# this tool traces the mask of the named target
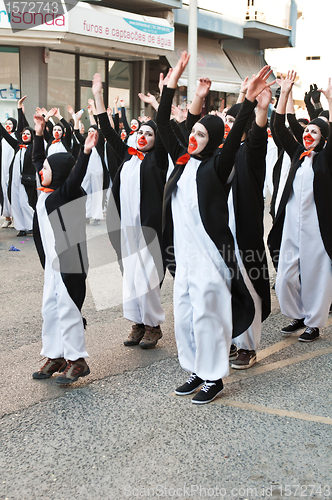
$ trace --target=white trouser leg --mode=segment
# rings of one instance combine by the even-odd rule
[[[33,220],[34,212],[33,208],[29,205],[28,201],[28,197],[25,189],[23,185],[21,184],[19,188],[19,203],[23,218],[24,224],[26,230],[32,230],[33,224]]]
[[[299,265],[299,253],[298,248],[289,241],[287,245],[282,241],[279,258],[278,269],[275,288],[276,294],[278,298],[282,314],[293,319],[300,319],[305,317],[304,309],[302,304],[301,295],[300,270]]]
[[[102,205],[103,193],[103,172],[99,173],[92,173],[90,177],[91,193],[91,216],[93,219],[97,219],[101,220],[103,217]]]
[[[84,358],[88,356],[85,345],[85,336],[82,317],[76,305],[70,297],[59,272],[53,270],[47,262],[45,268],[45,278],[43,302],[42,312],[44,321],[43,323],[42,336],[43,346],[41,354],[47,357],[52,358],[64,357],[66,359],[74,361],[79,358]]]

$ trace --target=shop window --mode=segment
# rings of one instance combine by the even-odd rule
[[[47,106],[48,110],[54,107],[58,107],[62,116],[67,119],[69,118],[67,110],[67,105],[75,106],[75,55],[51,51],[50,52],[50,56],[48,64],[48,85]]]
[[[20,97],[20,90],[19,92],[20,84],[19,61],[19,48],[15,47],[0,47],[0,122],[4,122],[9,117],[17,117],[17,101]]]
[[[130,100],[130,92],[131,70],[132,67],[130,63],[119,61],[108,61],[108,82],[109,86],[108,93],[108,101],[110,107],[114,107],[114,100],[117,96],[125,101],[126,114],[128,121],[133,117],[131,117]],[[120,106],[119,102],[117,106]]]

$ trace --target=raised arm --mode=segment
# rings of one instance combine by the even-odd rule
[[[36,171],[39,176],[39,171],[42,169],[44,161],[45,161],[46,157],[44,146],[44,138],[45,120],[43,116],[35,114],[34,117],[35,130],[35,134],[33,146],[32,161],[36,170]]]
[[[23,102],[27,97],[26,95],[19,99],[19,100],[17,104],[18,112],[18,117],[17,132],[19,136],[25,127],[29,127],[29,124],[26,118],[23,108]]]
[[[216,157],[215,162],[217,172],[221,182],[226,183],[229,176],[234,165],[236,154],[240,146],[242,136],[247,122],[256,104],[256,97],[267,88],[268,88],[276,82],[267,83],[267,80],[272,72],[269,66],[264,66],[258,74],[253,76],[248,86],[247,95],[243,103],[232,128],[226,139],[223,147],[220,152]],[[260,120],[264,120],[261,115]]]
[[[98,137],[98,132],[94,131],[89,134],[85,141],[84,148],[80,152],[78,158],[67,179],[62,189],[63,189],[65,199],[71,199],[73,194],[81,185],[84,177],[86,173],[88,163],[92,148],[97,145]]]
[[[131,129],[128,123],[126,115],[126,109],[124,105],[125,103],[123,99],[120,100],[121,110],[121,117],[124,128],[127,134],[128,137],[129,133],[130,135]]]
[[[282,78],[277,80],[280,87],[281,88],[279,101],[278,102],[274,124],[275,131],[283,148],[292,159],[299,145],[297,141],[287,129],[285,125],[285,116],[288,98],[295,80],[296,76],[296,72],[292,71],[288,71],[286,78]]]
[[[119,157],[123,160],[126,153],[129,147],[123,142],[119,136],[111,126],[108,117],[102,97],[102,85],[101,78],[99,74],[94,75],[92,90],[95,98],[96,110],[98,114],[99,123],[103,134],[107,141],[111,146]]]
[[[328,83],[328,85],[326,90],[320,89],[320,93],[321,91],[325,96],[328,102],[329,108],[329,115],[330,119],[329,126],[329,135],[325,149],[325,156],[331,172],[332,172],[332,121],[331,123],[332,115],[332,87],[331,78],[329,78]]]

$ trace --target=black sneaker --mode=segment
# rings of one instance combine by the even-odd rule
[[[221,392],[223,388],[223,383],[221,379],[214,381],[205,381],[203,388],[192,398],[191,402],[195,404],[205,404],[210,402],[214,400]]]
[[[186,382],[175,390],[175,394],[180,396],[187,395],[191,394],[192,393],[205,382],[195,374],[193,373]]]
[[[315,327],[307,327],[306,329],[301,335],[298,340],[302,342],[311,342],[315,340],[319,337],[319,329]]]
[[[282,328],[281,333],[287,335],[291,334],[295,332],[300,329],[305,328],[304,319],[304,318],[300,319],[296,319],[292,320],[290,324]]]
[[[20,230],[17,234],[16,236],[18,237],[22,237],[27,235],[26,231],[24,230]]]
[[[238,351],[238,349],[236,345],[234,344],[232,344],[230,348],[229,359],[231,360],[236,359]]]

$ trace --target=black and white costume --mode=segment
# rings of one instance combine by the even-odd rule
[[[1,133],[3,137],[14,150],[14,155],[9,169],[8,192],[8,197],[11,207],[11,214],[14,220],[14,226],[19,231],[31,231],[33,227],[33,222],[34,212],[37,200],[36,185],[36,179],[35,170],[32,161],[32,153],[33,147],[34,131],[27,126],[22,130],[29,130],[31,134],[31,141],[25,143],[16,139],[10,134],[0,125]]]
[[[175,89],[164,88],[157,116],[158,129],[164,143],[175,165],[174,169],[165,187],[163,219],[165,258],[168,268],[175,276],[174,285],[174,304],[175,332],[180,364],[186,370],[194,373],[203,380],[218,380],[229,374],[229,353],[232,336],[237,336],[246,330],[253,321],[254,313],[254,305],[236,262],[234,242],[228,223],[227,199],[229,188],[228,182],[245,124],[255,105],[246,100],[231,133],[220,154],[211,152],[201,159],[193,155],[185,165],[178,164],[186,151],[174,137],[169,119]],[[210,116],[211,119],[221,120],[217,117]],[[223,136],[223,130],[220,137],[220,143]],[[213,150],[219,146],[217,142]]]
[[[10,203],[8,197],[9,171],[9,168],[13,159],[15,152],[9,143],[1,137],[1,132],[0,135],[0,198],[1,213],[5,218],[11,217],[11,210]],[[17,124],[17,120],[13,118],[9,118],[13,125],[12,130],[10,133],[10,136],[17,140],[15,132]]]
[[[268,240],[271,255],[277,271],[276,291],[282,312],[286,316],[297,319],[303,318],[306,326],[319,328],[325,326],[332,297],[332,272],[331,268],[332,250],[332,143],[332,128],[330,123],[328,140],[325,147],[321,146],[310,152],[297,142],[285,126],[285,116],[277,113],[275,120],[275,129],[284,148],[293,161]]]
[[[163,279],[163,267],[160,250],[162,235],[162,206],[163,192],[168,164],[166,150],[156,136],[155,147],[144,154],[126,145],[110,125],[107,113],[103,113],[98,116],[101,129],[103,134],[118,156],[123,162],[116,174],[113,181],[112,190],[114,201],[110,201],[107,210],[107,226],[110,239],[117,253],[120,265],[123,270],[123,301],[124,317],[138,324],[148,325],[154,327],[163,323],[165,316],[161,305],[160,292],[160,284]]]
[[[72,130],[68,122],[63,118],[55,125],[60,126],[63,132],[60,139],[56,139],[52,136],[51,136],[48,131],[45,127],[44,133],[44,137],[47,143],[46,150],[46,156],[50,156],[50,155],[63,152],[66,153],[71,151],[71,144]]]
[[[90,155],[81,152],[75,165],[75,159],[68,153],[54,154],[47,158],[52,170],[52,182],[48,188],[41,188],[36,208],[37,222],[34,227],[36,247],[45,270],[42,312],[43,317],[42,340],[43,345],[41,354],[51,359],[62,358],[74,361],[88,356],[85,345],[84,322],[81,314],[81,310],[85,297],[86,287],[85,282],[88,265],[85,230],[85,194],[81,187]],[[43,137],[36,135],[33,154],[33,161],[37,172],[41,171],[45,157]]]

